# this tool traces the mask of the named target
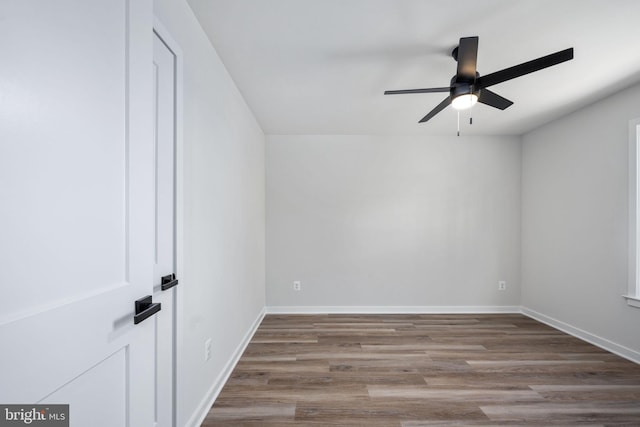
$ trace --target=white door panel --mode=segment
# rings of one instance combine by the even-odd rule
[[[123,192],[125,184],[127,155],[125,134],[126,126],[126,56],[124,50],[125,1],[57,2],[16,0],[2,3],[0,35],[3,57],[1,94],[3,133],[5,121],[11,124],[11,134],[2,138],[3,157],[1,155],[3,240],[12,243],[0,246],[0,260],[17,260],[4,266],[5,283],[40,283],[40,286],[13,286],[8,298],[0,298],[0,313],[4,318],[56,300],[62,300],[125,282],[125,210]],[[65,286],[53,286],[51,276],[61,271],[65,272]],[[98,53],[92,39],[101,41]]]
[[[64,386],[40,402],[44,404],[55,404],[59,402],[64,402],[75,408],[82,407],[83,411],[75,411],[71,414],[74,425],[79,426],[104,427],[125,426],[127,422],[127,401],[126,397],[127,381],[127,370],[128,364],[126,351],[122,349],[117,352],[82,374],[77,378]],[[94,384],[101,384],[101,394],[98,396],[87,394],[85,390],[91,390]]]
[[[174,426],[175,398],[175,352],[176,320],[175,316],[176,310],[176,297],[175,288],[164,292],[160,291],[154,294],[154,301],[162,303],[162,311],[156,318],[156,340],[155,344],[156,366],[155,376],[156,380],[155,393],[155,422],[157,427],[169,427]]]
[[[156,190],[155,205],[154,300],[163,304],[163,310],[156,318],[156,426],[161,427],[173,427],[175,404],[175,383],[176,291],[175,287],[163,291],[161,287],[161,278],[176,273],[175,181],[176,177],[175,170],[176,135],[175,120],[175,80],[176,58],[174,54],[158,35],[154,33],[154,95],[155,184]]]
[[[119,426],[151,426],[153,422],[153,359],[155,322],[151,319],[137,325],[133,323],[134,300],[153,293],[153,230],[149,220],[153,212],[152,75],[152,5],[150,0],[5,0],[0,5],[0,49],[3,53],[0,81],[0,259],[3,277],[0,302],[0,379],[0,403],[33,404],[40,402],[70,404],[72,426],[88,425],[84,420],[93,419],[92,425]],[[113,413],[104,422],[90,418],[102,402],[113,402]]]

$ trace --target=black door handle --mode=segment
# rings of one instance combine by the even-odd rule
[[[152,303],[152,297],[153,296],[149,295],[145,297],[135,301],[135,307],[134,324],[138,324],[156,313],[161,310],[161,303]]]
[[[161,278],[161,287],[162,291],[168,290],[169,289],[177,285],[178,285],[178,279],[176,279],[175,274],[170,274]]]

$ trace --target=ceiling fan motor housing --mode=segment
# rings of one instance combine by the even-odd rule
[[[479,97],[481,89],[475,85],[475,80],[471,81],[465,81],[461,79],[457,75],[452,77],[450,84],[450,94],[451,100],[461,95],[470,94],[474,94]],[[476,73],[476,79],[480,76]]]

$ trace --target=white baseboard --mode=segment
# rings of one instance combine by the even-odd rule
[[[211,407],[217,398],[252,338],[263,319],[267,309],[263,308],[233,353],[231,357],[206,394],[185,426],[195,427],[199,427],[203,422]]]
[[[519,306],[269,306],[265,309],[267,314],[475,314],[520,313],[521,311]]]
[[[522,307],[521,312],[525,315],[566,333],[590,343],[610,352],[618,355],[633,362],[640,364],[640,352],[634,350],[623,346],[601,337],[540,313],[526,307]]]

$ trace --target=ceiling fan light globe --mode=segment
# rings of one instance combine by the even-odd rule
[[[478,100],[478,96],[474,94],[463,94],[454,98],[451,103],[452,107],[457,110],[464,110],[468,109],[472,107],[476,104]]]

